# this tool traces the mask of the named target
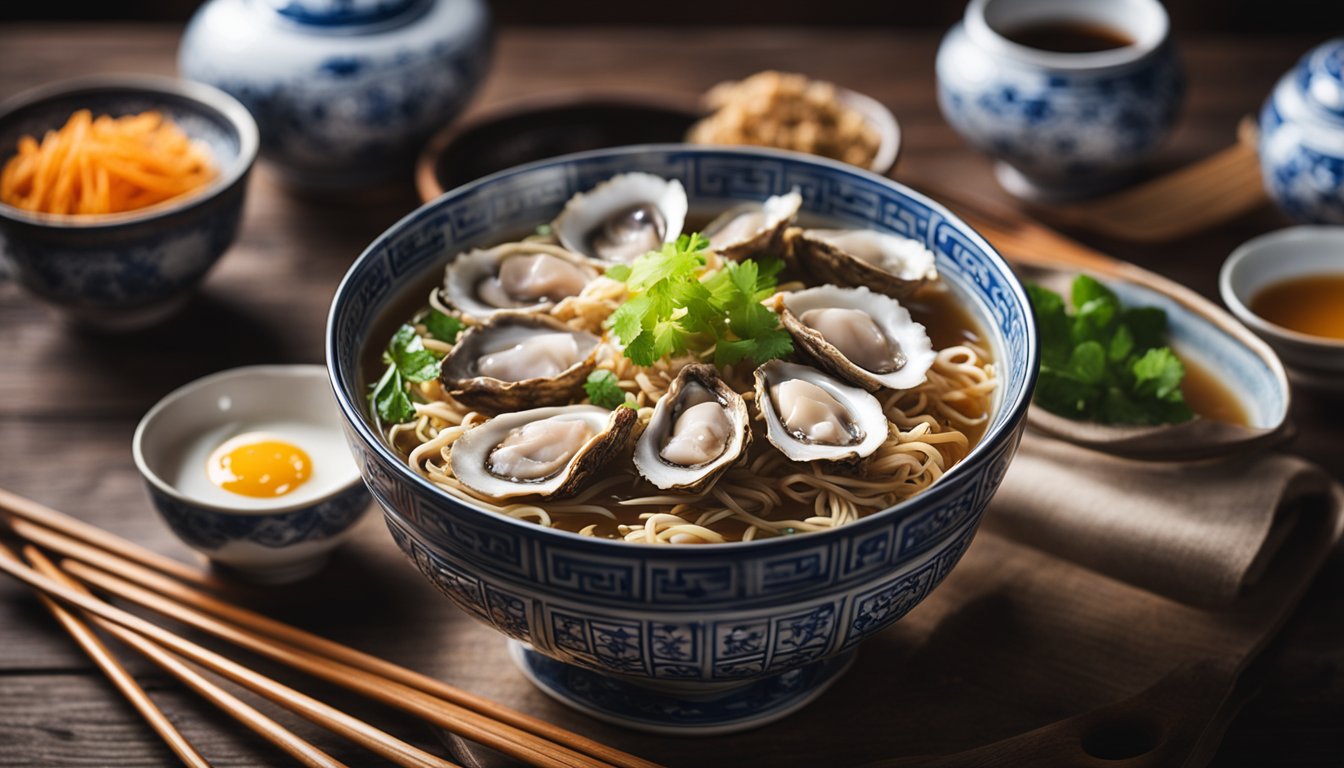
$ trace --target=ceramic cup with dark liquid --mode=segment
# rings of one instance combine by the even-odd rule
[[[1158,0],[971,0],[964,18],[944,37],[937,59],[939,102],[945,117],[965,139],[997,159],[996,175],[1005,188],[1018,195],[1040,199],[1068,199],[1104,192],[1119,186],[1170,131],[1183,96],[1183,80],[1170,37],[1167,14]]]

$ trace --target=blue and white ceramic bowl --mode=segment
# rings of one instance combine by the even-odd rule
[[[1301,222],[1344,224],[1344,36],[1325,42],[1310,51],[1280,79],[1260,112],[1258,146],[1263,181],[1270,196],[1285,213]]]
[[[288,182],[306,188],[343,188],[410,177],[414,156],[432,133],[453,119],[473,96],[487,68],[491,44],[489,12],[482,0],[211,0],[200,8],[187,28],[179,53],[179,68],[184,77],[211,84],[237,97],[254,115],[261,129],[263,154]]]
[[[35,88],[0,104],[0,166],[14,155],[19,138],[60,128],[79,108],[116,116],[157,109],[178,124],[191,137],[207,143],[220,175],[204,189],[136,212],[94,216],[36,214],[0,203],[0,257],[26,289],[91,328],[107,331],[131,330],[159,321],[184,304],[194,288],[235,239],[242,212],[248,177],[258,151],[257,127],[245,108],[226,94],[208,86],[165,78],[132,75],[90,77]]]
[[[370,499],[359,472],[341,444],[341,421],[323,367],[312,365],[238,367],[199,379],[168,394],[145,414],[134,433],[132,453],[156,509],[178,538],[227,571],[256,582],[279,583],[301,579],[318,571],[367,510]],[[212,450],[231,437],[248,432],[270,433],[303,449],[312,460],[311,477],[290,494],[272,499],[251,499],[213,486],[206,473],[206,458]]]
[[[755,726],[787,714],[813,698],[846,667],[860,641],[905,615],[943,579],[969,546],[983,511],[1015,451],[1037,369],[1037,340],[1024,291],[1006,264],[980,236],[938,204],[895,182],[835,161],[767,149],[646,145],[588,152],[521,166],[454,189],[404,218],[373,243],[351,267],[333,300],[328,326],[327,357],[331,380],[345,416],[348,441],[397,543],[428,579],[461,608],[520,643],[514,650],[525,672],[550,694],[596,716],[648,731],[714,733]],[[368,418],[363,356],[382,350],[396,314],[421,299],[454,255],[550,220],[571,196],[613,175],[635,170],[678,180],[686,187],[694,211],[705,213],[798,188],[805,213],[916,238],[936,251],[940,273],[986,332],[1001,378],[994,414],[985,436],[966,459],[925,493],[905,503],[832,531],[763,541],[707,546],[640,546],[557,531],[468,507],[415,474],[384,442]]]
[[[1158,0],[971,0],[963,21],[952,28],[941,43],[936,62],[939,104],[946,119],[970,143],[999,160],[995,170],[1001,183],[1014,194],[1041,199],[1061,199],[1102,192],[1114,187],[1163,140],[1174,123],[1184,93],[1183,77],[1170,39],[1167,14]],[[1123,33],[1133,44],[1090,53],[1063,53],[1027,47],[1011,40],[1008,34],[1033,24],[1064,21],[1098,25]]]

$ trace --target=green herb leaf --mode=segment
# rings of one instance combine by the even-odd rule
[[[1131,368],[1136,381],[1135,390],[1146,394],[1150,393],[1160,400],[1171,402],[1182,402],[1184,397],[1179,387],[1185,373],[1184,365],[1167,346],[1149,350],[1133,362]]]
[[[396,367],[390,365],[383,376],[371,391],[370,396],[376,415],[383,423],[395,424],[411,421],[415,416],[415,410],[406,391],[405,382]]]
[[[434,338],[447,343],[455,343],[458,335],[465,328],[465,324],[459,319],[436,310],[431,310],[429,314],[425,319],[425,323],[430,335]]]
[[[1071,418],[1107,423],[1155,424],[1185,421],[1193,416],[1179,388],[1186,368],[1166,344],[1166,315],[1162,309],[1151,307],[1123,308],[1110,288],[1082,274],[1072,284],[1071,299],[1076,310],[1071,316],[1061,296],[1038,286],[1028,286],[1041,341],[1041,368],[1034,401],[1049,411]]]
[[[652,365],[657,359],[715,346],[715,361],[722,365],[748,357],[760,362],[791,353],[792,339],[781,329],[777,315],[760,302],[775,293],[776,277],[784,265],[779,260],[728,262],[714,274],[700,281],[698,274],[706,262],[707,239],[692,233],[636,259],[629,267],[611,267],[606,275],[625,282],[630,295],[607,321],[614,336],[625,346],[624,355],[638,365]]]
[[[424,348],[422,340],[411,325],[402,325],[394,335],[389,345],[388,352],[392,363],[404,379],[411,382],[420,382],[432,380],[438,376],[439,361],[433,354]]]
[[[613,409],[626,403],[626,393],[620,389],[618,379],[612,371],[607,369],[595,369],[587,378],[584,388],[591,403],[609,409]]]

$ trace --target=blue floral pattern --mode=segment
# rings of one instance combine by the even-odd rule
[[[380,180],[409,172],[409,162],[431,133],[450,122],[465,106],[485,74],[490,52],[488,11],[476,0],[370,3],[293,2],[278,11],[301,23],[277,25],[272,9],[243,0],[213,0],[199,11],[183,40],[179,65],[185,77],[212,84],[233,95],[252,112],[261,130],[263,155],[277,164],[290,180],[307,185],[348,185]],[[275,59],[270,68],[239,60],[238,52],[223,42],[242,32],[231,27],[247,24],[254,55]],[[340,35],[326,32],[329,26],[342,26]]]
[[[0,164],[7,160],[21,134],[39,135],[62,124],[76,108],[118,115],[153,109],[163,112],[194,137],[208,145],[225,179],[245,165],[238,177],[218,192],[186,201],[163,212],[127,221],[77,226],[49,226],[20,217],[0,213],[0,260],[7,262],[19,282],[32,293],[102,323],[121,313],[138,313],[183,299],[234,241],[240,221],[252,156],[245,156],[238,128],[222,113],[172,92],[148,93],[140,88],[92,86],[75,92],[36,101],[9,115],[0,131]]]
[[[293,511],[272,514],[260,513],[226,513],[203,507],[169,496],[151,483],[146,483],[154,506],[177,535],[190,545],[208,554],[232,542],[244,541],[273,549],[280,549],[301,543],[326,540],[344,533],[364,514],[369,504],[369,496],[363,484],[358,484],[320,503]]]
[[[731,722],[754,723],[761,713],[809,698],[860,640],[899,619],[943,579],[968,545],[1017,442],[1036,367],[1036,345],[1021,285],[982,239],[935,204],[892,182],[835,164],[765,151],[668,146],[608,150],[525,166],[454,191],[407,217],[357,259],[335,300],[328,332],[328,359],[353,451],[397,543],[422,573],[467,612],[564,665],[544,682],[587,709],[603,709],[597,698],[629,713],[628,724],[646,718],[693,729],[726,715],[724,708],[703,708],[701,694],[733,682],[747,686],[733,698]],[[445,258],[481,243],[498,231],[512,231],[550,218],[573,193],[615,173],[639,170],[681,180],[694,204],[714,208],[799,187],[808,213],[915,237],[932,247],[945,280],[974,307],[998,356],[1002,404],[973,454],[916,499],[835,530],[762,542],[704,547],[639,547],[551,531],[526,522],[469,509],[412,473],[367,423],[358,359],[375,320],[404,287],[441,268]],[[638,689],[601,676],[613,673],[652,687],[647,703],[626,701]],[[520,601],[503,614],[497,592]],[[658,688],[659,681],[676,681],[680,697]]]
[[[1263,106],[1260,114],[1258,146],[1263,182],[1270,196],[1282,210],[1294,219],[1304,222],[1344,224],[1344,73],[1344,39],[1337,39],[1321,45],[1306,54],[1295,68],[1282,77]]]
[[[937,58],[938,98],[944,116],[965,139],[988,154],[1001,158],[1032,180],[1058,184],[1112,174],[1135,165],[1167,135],[1175,121],[1184,90],[1184,80],[1174,51],[1168,43],[1132,65],[1093,72],[1051,70],[991,56],[973,43],[960,24],[945,37]]]

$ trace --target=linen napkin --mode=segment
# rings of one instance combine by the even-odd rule
[[[1182,602],[1205,607],[1227,606],[1258,580],[1302,515],[1330,515],[1335,522],[1329,528],[1337,538],[1344,515],[1344,491],[1323,470],[1300,458],[1274,453],[1262,453],[1202,462],[1150,462],[1114,457],[1028,431],[986,516],[986,525],[998,532],[1121,581]]]

